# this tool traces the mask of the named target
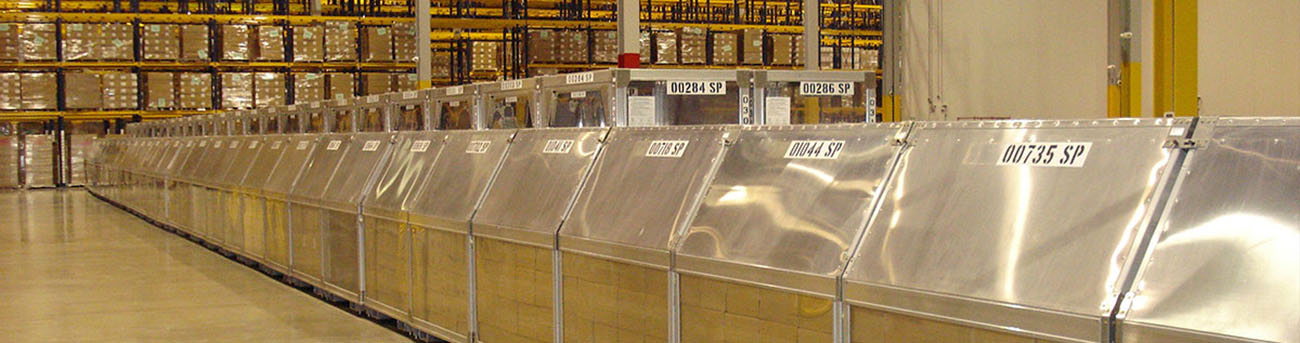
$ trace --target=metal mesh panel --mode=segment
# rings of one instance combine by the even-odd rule
[[[485,238],[476,238],[476,263],[477,307],[480,341],[487,343],[510,342],[551,342],[554,336],[553,321],[553,295],[552,252],[547,249]]]
[[[668,334],[667,303],[668,271],[607,260],[580,254],[563,253],[563,335],[565,343],[632,342],[650,341],[666,343]]]
[[[376,302],[404,314],[410,313],[411,305],[411,236],[404,223],[375,217],[364,216],[366,267],[366,303]]]
[[[191,233],[203,237],[208,237],[207,225],[209,225],[206,207],[210,205],[206,200],[206,192],[203,187],[191,184],[190,187],[191,202],[190,206],[191,210]]]
[[[260,198],[244,193],[240,193],[240,204],[242,212],[243,246],[243,250],[246,255],[258,259],[262,259],[265,255],[266,245],[265,234],[265,209],[264,201]]]
[[[190,194],[191,188],[186,184],[170,181],[167,185],[169,202],[167,206],[167,215],[171,222],[183,231],[192,232],[192,197]]]
[[[221,191],[219,194],[221,198],[221,213],[223,217],[220,223],[224,228],[225,245],[229,248],[236,250],[242,251],[244,247],[243,219],[239,194],[227,191]]]
[[[325,260],[324,281],[331,285],[335,286],[359,296],[360,292],[360,265],[358,227],[357,213],[323,210],[326,222],[323,234],[323,255]]]
[[[916,342],[978,343],[1046,343],[1051,341],[1024,337],[1001,332],[982,329],[888,312],[853,306],[850,311],[851,320],[850,337],[852,343],[893,343]]]
[[[467,237],[463,234],[412,226],[412,232],[415,243],[412,249],[412,264],[415,289],[413,293],[413,317],[455,332],[468,333],[468,270],[466,246]]]
[[[833,330],[832,300],[690,275],[682,275],[680,288],[681,308],[682,342],[789,342],[794,343],[831,342]]]
[[[204,224],[204,230],[209,240],[223,246],[226,246],[226,219],[223,195],[219,190],[204,187],[202,190],[202,194],[204,201],[199,207],[205,211]]]
[[[266,260],[271,266],[276,267],[282,271],[286,271],[290,264],[289,241],[290,235],[288,223],[289,217],[286,203],[282,201],[266,199],[265,202],[265,228],[266,232],[265,253]]]
[[[291,237],[291,269],[296,276],[306,276],[318,282],[322,277],[321,227],[324,223],[320,209],[296,203],[290,203]]]

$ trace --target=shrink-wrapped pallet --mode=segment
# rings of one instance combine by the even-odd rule
[[[7,110],[12,110],[21,109],[22,105],[21,80],[21,76],[17,73],[0,73],[0,109]]]
[[[391,91],[392,82],[392,78],[389,73],[361,73],[362,77],[363,95],[372,95],[388,93]]]
[[[181,49],[180,60],[185,61],[209,61],[211,57],[209,51],[209,28],[205,25],[192,24],[188,25],[181,25]]]
[[[793,60],[794,36],[790,35],[779,34],[771,36],[772,51],[771,64],[776,65],[793,65]]]
[[[69,109],[98,109],[103,107],[102,90],[100,84],[100,74],[81,72],[68,72],[64,74],[65,88],[65,107]]]
[[[554,30],[543,29],[541,30],[532,30],[528,31],[528,39],[529,63],[553,63],[557,61],[556,56],[556,42]]]
[[[763,64],[763,39],[764,31],[761,29],[743,29],[738,31],[740,59],[742,64],[753,65],[758,65]]]
[[[357,61],[357,35],[356,28],[351,21],[326,21],[324,31],[325,61]]]
[[[326,100],[348,99],[355,96],[355,79],[353,74],[343,73],[326,73],[326,79],[327,87]]]
[[[558,33],[558,43],[556,49],[559,53],[558,58],[561,63],[578,63],[580,64],[588,62],[588,45],[587,32],[579,30],[565,30]]]
[[[180,55],[180,28],[178,25],[166,24],[145,24],[141,26],[142,56],[145,60],[150,60],[173,61],[178,59]]]
[[[145,72],[146,109],[170,109],[177,107],[174,77],[173,73],[167,72]]]
[[[697,27],[683,27],[676,30],[680,44],[680,60],[682,64],[705,64],[707,55],[706,49],[707,47],[707,38],[705,29]]]
[[[397,73],[392,75],[392,92],[402,92],[416,90],[418,86],[418,78],[417,74],[411,73]]]
[[[443,52],[435,52],[432,54],[431,67],[432,71],[430,75],[434,78],[450,78],[451,72],[451,58],[450,54]]]
[[[680,63],[678,57],[678,47],[677,34],[674,32],[657,32],[654,36],[654,41],[656,48],[656,64],[676,64]]]
[[[99,41],[98,27],[94,24],[74,23],[66,23],[64,26],[62,44],[63,42],[63,59],[69,61],[94,60],[98,59],[98,50],[96,46]]]
[[[308,26],[293,26],[292,29],[293,62],[318,62],[323,60],[324,53],[323,42],[323,28],[318,25],[312,25]]]
[[[221,34],[222,59],[230,61],[246,61],[250,59],[251,52],[250,45],[251,31],[249,26],[245,25],[221,25]]]
[[[138,81],[136,73],[122,72],[109,72],[101,75],[101,83],[104,92],[103,97],[104,109],[133,109],[138,107]]]
[[[392,49],[393,45],[391,28],[386,26],[371,26],[363,28],[364,34],[362,44],[364,60],[368,62],[388,62],[393,60],[393,53]]]
[[[20,57],[19,48],[21,40],[19,32],[19,25],[11,23],[0,23],[0,61],[17,61]]]
[[[134,35],[134,29],[132,24],[124,23],[108,23],[104,24],[100,24],[98,50],[100,60],[134,60],[134,49],[133,45]]]
[[[473,71],[497,71],[500,67],[498,61],[498,57],[500,49],[500,43],[496,42],[480,41],[472,42],[471,65]]]
[[[255,106],[259,108],[263,107],[284,105],[286,96],[285,78],[284,74],[272,72],[259,72],[254,75],[255,79],[254,84],[254,96]]]
[[[256,59],[260,61],[285,61],[284,29],[280,26],[266,25],[256,27],[257,46],[256,53]]]
[[[651,62],[651,58],[654,50],[652,49],[653,37],[649,31],[640,31],[639,41],[640,47],[639,49],[640,53],[639,59],[642,64],[647,64]]]
[[[212,74],[206,73],[178,73],[177,79],[180,107],[186,109],[210,109],[214,107],[212,97],[213,93],[212,80]]]
[[[593,44],[593,63],[616,63],[619,52],[617,42],[617,32],[608,30],[594,31]]]
[[[22,73],[20,79],[22,91],[22,108],[33,110],[52,110],[57,108],[57,98],[58,92],[57,75],[54,73]]]
[[[736,34],[728,32],[715,32],[713,35],[713,46],[712,63],[718,65],[734,65],[738,63],[737,54],[737,38]]]
[[[56,44],[56,34],[57,32],[55,24],[49,23],[29,23],[22,26],[21,38],[22,44],[21,54],[23,60],[32,61],[51,61],[57,59]]]
[[[252,73],[221,73],[221,90],[222,108],[229,109],[239,109],[250,108],[254,106],[253,91],[253,80]]]
[[[395,22],[392,26],[392,33],[394,56],[394,61],[405,63],[414,63],[418,57],[417,54],[415,39],[415,25],[411,22]]]
[[[293,73],[294,87],[294,104],[299,104],[320,101],[324,99],[325,89],[325,80],[322,74],[318,73]]]

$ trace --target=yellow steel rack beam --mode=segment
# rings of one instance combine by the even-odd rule
[[[410,69],[416,67],[415,63],[328,62],[232,62],[228,61],[218,62],[181,62],[151,61],[142,62],[126,61],[73,61],[67,62],[45,61],[29,61],[25,62],[0,62],[0,69],[41,68],[127,68],[136,67],[148,69],[241,68],[275,68],[308,69],[312,68],[333,69],[351,68],[360,69]]]
[[[618,23],[605,21],[555,20],[501,19],[435,18],[431,23],[431,27],[437,29],[497,29],[524,26],[531,28],[566,28],[579,29],[586,28],[615,30]],[[771,33],[802,33],[802,26],[784,25],[688,23],[687,23],[643,23],[642,26],[661,30],[669,30],[681,28],[704,28],[722,31],[727,31],[743,29],[763,29]],[[883,33],[878,30],[858,30],[824,29],[821,34],[829,36],[878,36]]]
[[[372,25],[389,24],[396,22],[413,22],[414,18],[406,17],[315,16],[301,15],[249,15],[227,14],[163,14],[141,13],[65,13],[43,12],[20,12],[18,13],[0,13],[0,21],[9,22],[50,22],[60,18],[66,22],[128,22],[138,19],[143,22],[152,23],[205,23],[211,21],[221,24],[274,24],[278,23],[305,24],[328,21],[349,21]]]

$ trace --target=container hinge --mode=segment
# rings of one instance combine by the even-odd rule
[[[1163,147],[1170,149],[1179,149],[1188,150],[1197,149],[1204,144],[1200,140],[1187,138],[1168,138],[1165,143]]]

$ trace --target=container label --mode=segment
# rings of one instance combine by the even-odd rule
[[[271,149],[276,150],[280,149],[282,145],[282,142],[280,141],[274,141],[271,146]]]
[[[239,142],[237,141],[232,141],[229,147],[231,149],[237,149],[239,145]]]
[[[508,90],[521,89],[523,86],[522,80],[511,80],[507,81],[502,81],[500,90]]]
[[[380,98],[379,95],[371,95],[367,96],[367,102],[370,103],[374,103],[379,102]]]
[[[800,95],[807,96],[850,96],[854,95],[855,90],[852,82],[833,82],[811,81],[804,81],[800,83]]]
[[[255,141],[251,141],[248,148],[250,149],[254,149],[258,146],[259,142],[260,141],[253,140]]]
[[[337,150],[340,146],[342,141],[338,140],[333,140],[329,142],[327,146],[327,150],[332,151]]]
[[[507,97],[503,100],[507,103],[517,103],[518,99],[516,96],[510,96],[512,97]]]
[[[789,125],[791,121],[791,101],[790,97],[778,97],[774,96],[765,98],[765,106],[766,124],[771,125]]]
[[[837,159],[844,146],[845,142],[841,140],[797,140],[790,143],[784,156],[785,158],[796,159]]]
[[[457,86],[453,87],[450,87],[446,88],[445,93],[447,95],[458,95],[463,94],[463,86]]]
[[[577,99],[584,98],[588,95],[586,91],[576,91],[570,93],[570,97],[574,99]]]
[[[297,146],[296,149],[299,150],[306,150],[310,143],[309,141],[300,141]]]
[[[222,147],[222,141],[221,141],[217,140],[219,141],[214,142],[213,147],[214,149],[218,149]]]
[[[429,140],[418,140],[413,143],[410,152],[426,152],[432,142]]]
[[[320,102],[312,102],[310,105],[311,108],[315,109],[320,108],[321,104]]]
[[[725,95],[727,90],[723,81],[668,81],[668,95]]]
[[[1003,149],[997,163],[999,165],[1081,168],[1084,164],[1091,149],[1091,142],[1036,142],[1032,143],[1019,143],[1007,144]]]
[[[645,154],[646,157],[663,157],[678,158],[683,155],[689,143],[688,141],[680,140],[657,140],[651,142]]]
[[[491,144],[491,141],[470,141],[465,152],[472,154],[482,154],[487,152]]]
[[[654,96],[627,96],[628,108],[628,126],[652,126],[655,124],[656,112],[656,104]]]
[[[381,142],[377,140],[369,140],[371,141],[366,141],[363,146],[362,151],[364,151],[368,152],[377,150],[380,145]]]
[[[554,139],[547,141],[543,149],[543,153],[554,154],[565,154],[569,153],[574,143],[574,140],[568,140]]]
[[[402,98],[405,99],[414,99],[418,97],[418,92],[414,91],[406,91],[408,92],[403,92]]]
[[[566,84],[575,84],[588,83],[594,81],[594,73],[590,72],[584,72],[582,73],[578,73],[568,74],[565,76],[566,80]]]

